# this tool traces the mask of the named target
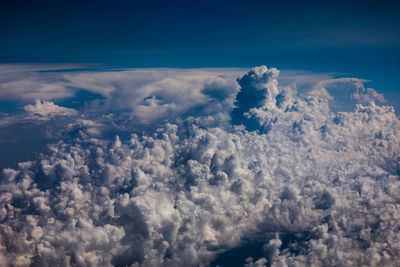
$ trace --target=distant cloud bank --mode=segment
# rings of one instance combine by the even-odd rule
[[[287,72],[261,66],[250,70],[236,69],[197,69],[192,70],[164,69],[105,71],[84,70],[73,72],[39,72],[35,69],[18,69],[0,74],[0,101],[20,101],[24,107],[16,114],[6,114],[0,117],[0,129],[12,130],[25,125],[44,128],[44,138],[58,141],[50,145],[47,153],[34,160],[20,163],[16,169],[5,168],[0,179],[0,265],[17,266],[205,266],[217,260],[222,253],[241,246],[245,240],[260,242],[262,255],[243,255],[243,266],[400,266],[400,122],[391,106],[384,106],[385,98],[373,89],[364,87],[362,79]],[[77,98],[82,90],[91,93]]]

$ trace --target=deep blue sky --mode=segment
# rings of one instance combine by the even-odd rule
[[[0,6],[0,63],[11,62],[87,62],[102,63],[109,66],[140,67],[248,67],[262,64],[288,69],[302,69],[316,71],[337,71],[347,73],[351,76],[374,80],[371,86],[391,97],[400,97],[400,92],[397,88],[400,81],[400,26],[399,5],[394,1],[190,1],[48,1],[33,0],[29,1],[2,0]]]

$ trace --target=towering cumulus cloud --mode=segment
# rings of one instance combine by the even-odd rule
[[[17,169],[4,169],[0,187],[0,266],[205,266],[215,264],[225,252],[249,243],[259,244],[260,254],[244,254],[241,266],[399,266],[400,259],[400,123],[392,107],[370,104],[358,105],[353,112],[331,112],[327,98],[315,96],[299,97],[293,87],[282,87],[278,83],[279,70],[262,66],[253,69],[237,80],[240,87],[235,100],[229,101],[230,91],[209,84],[201,92],[210,99],[201,109],[217,107],[216,111],[169,121],[151,134],[133,134],[127,140],[116,136],[110,140],[98,134],[89,138],[76,137],[50,145],[50,153],[34,161],[20,163]],[[46,106],[46,112],[55,109],[55,104],[39,102],[27,109],[32,113]],[[57,108],[57,113],[77,116],[75,110]],[[96,123],[89,125],[97,134]],[[231,115],[218,117],[215,112]]]

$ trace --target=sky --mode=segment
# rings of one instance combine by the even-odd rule
[[[400,42],[400,19],[397,11],[400,5],[396,1],[167,1],[14,1],[5,0],[0,3],[0,63],[95,63],[119,67],[163,67],[184,68],[207,67],[251,67],[264,64],[282,69],[299,69],[311,71],[344,73],[371,81],[369,86],[378,90],[397,102],[400,98],[399,82]]]
[[[183,1],[15,1],[5,0],[1,2],[0,47],[0,61],[7,62],[90,62],[139,67],[235,67],[259,65],[268,62],[281,68],[293,68],[306,67],[311,70],[342,71],[350,70],[368,74],[385,72],[379,70],[383,68],[398,71],[399,47],[400,38],[399,33],[400,20],[397,15],[398,6],[397,1]]]
[[[395,1],[54,1],[19,1],[3,0],[0,4],[0,266],[245,266],[249,267],[310,266],[400,266],[400,88],[400,29],[399,4]]]
[[[378,88],[393,98],[400,99],[398,85],[399,81],[400,41],[400,20],[397,12],[399,5],[397,1],[235,1],[31,1],[13,1],[5,0],[0,3],[0,62],[64,63],[69,62],[100,63],[109,66],[142,67],[250,67],[263,64],[272,65],[282,69],[302,69],[317,71],[349,73],[360,78],[371,80],[371,87]]]

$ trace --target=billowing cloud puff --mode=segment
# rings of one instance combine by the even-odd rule
[[[0,65],[0,101],[15,101],[30,104],[36,100],[53,102],[58,105],[76,109],[82,111],[87,115],[111,114],[113,116],[120,116],[119,120],[129,121],[141,127],[157,126],[173,119],[190,115],[212,115],[229,112],[239,87],[235,79],[244,74],[248,70],[231,68],[221,69],[115,69],[111,70],[104,68],[86,65],[47,65],[17,64],[15,65]],[[281,84],[294,88],[293,83],[298,87],[302,96],[306,93],[332,100],[331,106],[337,111],[344,107],[350,107],[349,103],[367,103],[372,100],[384,103],[383,95],[370,88],[365,88],[363,84],[366,80],[354,78],[334,78],[335,73],[314,73],[303,71],[296,71],[284,70],[278,78]],[[240,112],[238,108],[233,114]],[[268,92],[274,92],[271,87]],[[248,84],[243,87],[252,85]]]
[[[50,146],[49,153],[36,160],[22,163],[15,169],[4,169],[0,185],[0,258],[3,265],[26,266],[203,266],[216,264],[223,253],[251,242],[259,245],[260,255],[243,255],[241,265],[252,266],[395,266],[400,264],[400,194],[400,123],[392,107],[360,103],[352,112],[332,112],[326,99],[309,96],[303,98],[296,95],[296,89],[289,86],[280,86],[278,82],[279,70],[262,66],[253,69],[238,79],[239,91],[226,89],[226,84],[218,78],[199,90],[205,99],[196,110],[206,110],[208,105],[220,104],[211,112],[194,112],[177,120],[170,120],[151,133],[134,133],[128,139],[113,135],[112,139],[102,134],[103,123],[76,117],[69,126],[79,132],[72,140],[67,137]],[[148,101],[148,106],[159,105],[169,92],[160,92]],[[107,120],[115,124],[122,123],[108,115]],[[82,129],[92,129],[92,134]],[[228,116],[216,116],[218,112]]]
[[[319,98],[323,98],[329,100],[335,100],[333,99],[335,98],[330,95],[325,87],[320,87],[317,89],[313,89],[309,91],[309,95],[314,96]]]
[[[241,123],[252,108],[258,108],[266,106],[276,106],[276,98],[279,92],[276,79],[280,72],[276,68],[269,69],[265,66],[261,66],[252,69],[249,73],[237,80],[241,88],[236,97],[235,108],[232,113],[232,118],[235,123]]]
[[[53,118],[60,116],[73,116],[78,114],[79,113],[75,110],[70,108],[67,108],[56,105],[52,102],[51,102],[36,100],[35,105],[28,105],[24,106],[24,110],[28,113],[30,118],[35,119],[41,120],[45,120]]]
[[[312,90],[309,91],[309,95],[311,95],[322,98],[332,101],[331,105],[335,108],[340,109],[345,109],[349,112],[349,107],[352,107],[351,103],[361,103],[365,104],[370,102],[385,103],[386,101],[383,95],[371,88],[365,88],[364,83],[369,81],[365,80],[356,78],[338,78],[334,79],[331,79],[320,81],[313,86]]]

